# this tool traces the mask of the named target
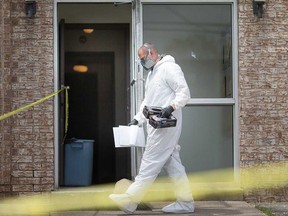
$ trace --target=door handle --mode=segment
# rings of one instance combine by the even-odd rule
[[[136,82],[136,81],[137,80],[133,79],[130,84],[131,88]]]

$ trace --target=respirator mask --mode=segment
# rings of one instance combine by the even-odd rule
[[[141,59],[141,65],[142,65],[144,69],[149,70],[155,65],[155,62],[151,57],[150,49],[148,49],[146,57],[146,59]]]

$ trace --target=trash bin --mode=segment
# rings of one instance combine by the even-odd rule
[[[92,185],[93,159],[93,148],[94,140],[76,139],[69,143],[69,142],[65,144],[65,150],[64,173],[64,186],[83,186]]]

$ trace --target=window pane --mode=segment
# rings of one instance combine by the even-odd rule
[[[228,168],[233,168],[233,106],[192,106],[183,108],[183,125],[182,134],[179,143],[181,146],[181,156],[182,162],[186,169],[186,173]],[[229,179],[222,179],[221,176],[217,176],[213,181],[225,181],[232,180],[233,176]]]
[[[202,5],[190,4],[157,4],[149,5],[143,4],[143,26],[144,42],[148,42],[155,43],[158,47],[160,52],[172,55],[180,66],[185,74],[191,93],[191,97],[196,98],[219,98],[232,97],[233,94],[232,89],[231,50],[231,5],[217,4],[212,5],[206,4]]]

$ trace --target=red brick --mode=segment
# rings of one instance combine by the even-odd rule
[[[40,184],[41,182],[41,178],[28,178],[22,177],[20,178],[12,178],[12,184],[17,185],[24,185],[28,184],[31,185]]]
[[[12,191],[15,192],[32,192],[33,190],[33,185],[26,184],[24,185],[12,185]]]
[[[11,175],[14,177],[33,177],[33,171],[18,171],[14,170],[16,171],[12,171]],[[36,175],[35,177],[37,177]]]

